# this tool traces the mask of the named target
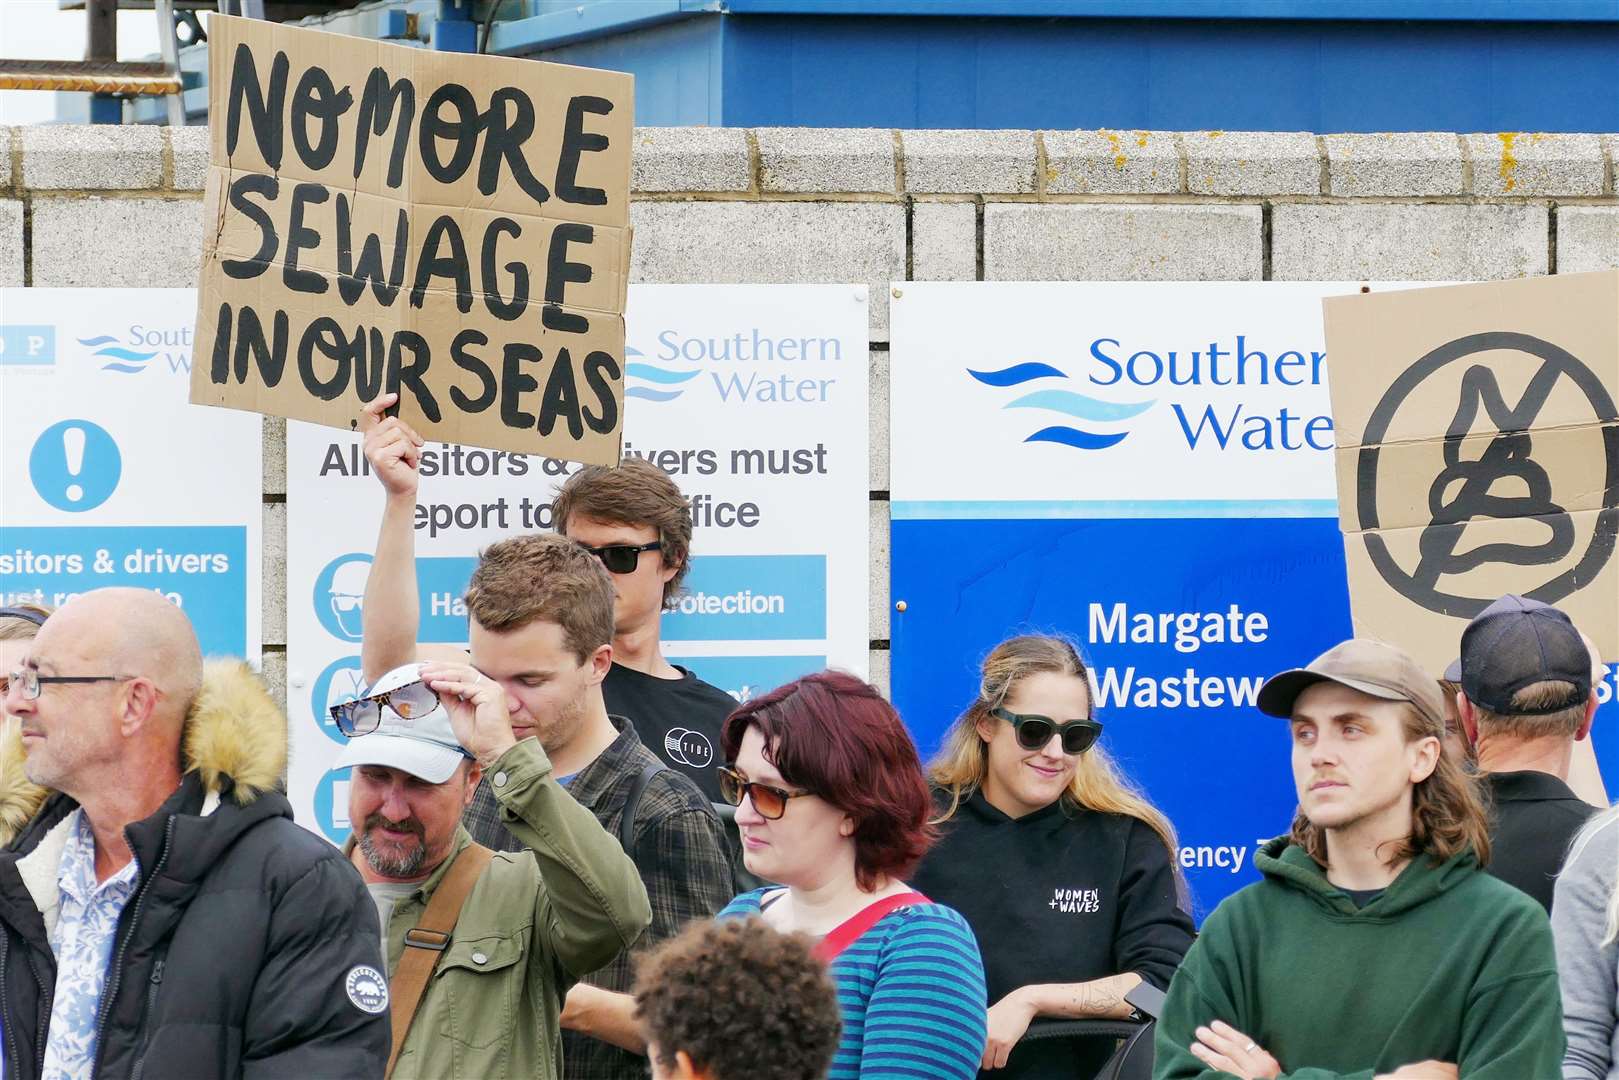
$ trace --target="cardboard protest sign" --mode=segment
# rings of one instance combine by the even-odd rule
[[[1327,298],[1324,303],[1330,391],[1336,431],[1339,503],[1356,633],[1397,643],[1436,673],[1456,656],[1464,623],[1501,594],[1516,593],[1557,605],[1595,639],[1604,658],[1619,655],[1619,410],[1619,273],[1607,272]]]
[[[627,74],[505,58],[433,52],[222,15],[210,22],[211,158],[191,400],[349,428],[365,401],[398,390],[400,415],[426,438],[593,463],[617,464],[623,413],[624,320],[630,245],[628,198],[633,81]]]

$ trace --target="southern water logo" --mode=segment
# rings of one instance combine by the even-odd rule
[[[157,350],[141,351],[125,347],[118,338],[108,334],[94,337],[77,339],[79,344],[95,350],[92,355],[107,358],[111,361],[102,365],[103,370],[131,374],[143,372],[151,360],[158,355]]]
[[[1084,450],[1100,450],[1116,445],[1129,434],[1129,430],[1110,430],[1106,429],[1142,414],[1156,404],[1156,399],[1136,402],[1109,402],[1057,386],[1048,386],[1024,393],[1002,405],[1002,409],[1031,409],[1061,414],[1088,425],[1081,427],[1065,423],[1045,426],[1027,436],[1025,442],[1049,442]],[[967,373],[980,383],[997,388],[1017,387],[1047,379],[1067,380],[1069,376],[1052,365],[1041,362],[1025,362],[990,371],[967,369]]]
[[[193,332],[190,326],[149,327],[137,324],[129,327],[125,335],[117,336],[106,334],[76,339],[80,345],[93,350],[91,355],[109,361],[102,365],[102,370],[125,374],[137,374],[147,370],[158,357],[162,357],[170,372],[176,374],[190,372]]]
[[[843,370],[842,341],[836,337],[773,336],[760,327],[749,327],[723,335],[684,335],[674,328],[659,331],[653,353],[626,347],[626,396],[660,403],[673,400],[711,381],[721,403],[776,405],[782,403],[815,403],[828,401]]]
[[[697,368],[664,367],[650,362],[640,350],[626,347],[626,369],[627,383],[624,396],[658,402],[670,401],[680,397],[688,387],[684,385],[701,373]]]

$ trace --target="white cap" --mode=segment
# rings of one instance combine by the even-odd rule
[[[406,721],[385,705],[381,706],[379,728],[374,732],[350,738],[334,764],[334,768],[368,765],[398,769],[433,784],[441,784],[448,781],[462,761],[469,759],[453,732],[447,710],[440,704],[421,716]],[[380,694],[419,680],[423,664],[411,663],[389,671],[368,690],[369,695]]]

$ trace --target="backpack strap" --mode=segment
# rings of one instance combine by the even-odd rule
[[[831,931],[811,950],[816,958],[828,964],[885,916],[902,907],[932,902],[924,895],[914,890],[881,898],[872,902]]]
[[[643,793],[652,779],[668,767],[660,761],[654,760],[643,768],[632,780],[631,785],[626,795],[618,832],[618,837],[626,854],[630,854],[633,844],[634,822]]]
[[[405,933],[405,947],[390,983],[392,1045],[385,1076],[391,1076],[413,1019],[436,965],[449,943],[465,901],[492,858],[490,849],[474,842],[461,851],[433,893],[417,925]]]

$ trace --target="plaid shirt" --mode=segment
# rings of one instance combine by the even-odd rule
[[[665,768],[648,781],[638,803],[629,852],[642,877],[652,907],[652,922],[635,947],[640,952],[676,935],[690,920],[710,918],[726,905],[734,894],[732,874],[723,825],[693,781],[674,769]],[[632,724],[617,716],[611,718],[620,735],[603,753],[575,775],[567,786],[568,794],[593,813],[606,831],[618,838],[625,802],[635,778],[658,758],[641,743]],[[577,1033],[563,1032],[563,1080],[639,1080],[649,1074],[646,1058]],[[498,819],[498,806],[485,779],[461,819],[474,840],[498,851],[523,850]],[[583,980],[608,990],[628,992],[633,984],[634,962],[629,951]]]

